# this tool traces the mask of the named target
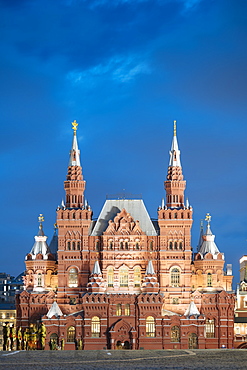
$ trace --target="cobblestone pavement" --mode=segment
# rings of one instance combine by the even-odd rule
[[[91,351],[24,351],[0,352],[0,370],[47,370],[56,370],[99,369],[106,370],[113,369],[117,370],[130,369],[197,369],[201,370],[216,369],[247,369],[247,350],[230,350],[224,349],[222,350],[151,350],[130,351],[126,350],[122,351],[111,350]]]

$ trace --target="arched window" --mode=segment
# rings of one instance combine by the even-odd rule
[[[122,314],[122,307],[120,303],[119,302],[116,306],[116,316],[121,316]]]
[[[93,318],[92,316],[91,323],[91,331],[92,337],[100,337],[100,318],[98,316],[94,316]]]
[[[153,316],[148,316],[146,319],[146,336],[149,337],[155,337],[155,321]]]
[[[67,330],[67,342],[75,342],[75,328],[74,326],[70,326]]]
[[[209,273],[207,275],[207,285],[208,287],[212,287],[212,275],[213,274]]]
[[[122,251],[123,247],[123,242],[120,242],[120,248]]]
[[[178,247],[177,242],[178,241],[175,241],[174,244],[174,249],[177,250],[177,245]]]
[[[130,316],[130,304],[125,304],[125,316]]]
[[[125,249],[128,250],[128,242],[125,242]]]
[[[37,282],[37,286],[41,287],[42,285],[42,275],[40,272],[38,275]]]
[[[70,250],[71,250],[71,242],[68,242],[67,245],[67,249]]]
[[[119,274],[119,279],[120,287],[128,287],[128,269],[125,267],[124,267],[120,269]]]
[[[173,244],[170,240],[169,245],[169,249],[172,250],[173,246]]]
[[[150,249],[152,252],[153,248],[153,241],[150,241]]]
[[[72,250],[75,250],[75,244],[76,244],[73,240],[72,245]]]
[[[179,342],[180,340],[180,330],[178,326],[173,326],[171,329],[171,342]]]
[[[179,245],[179,249],[182,250],[183,246],[183,244],[180,240]]]
[[[171,286],[174,287],[178,287],[180,284],[180,270],[177,268],[173,268],[171,271]]]
[[[68,282],[68,286],[71,287],[77,287],[78,285],[78,272],[76,268],[71,268],[69,271]]]
[[[214,319],[206,319],[205,332],[206,330],[206,338],[214,338],[215,336],[215,326]]]
[[[140,243],[136,242],[136,250],[139,250],[139,244]]]
[[[141,274],[140,267],[135,267],[134,272],[134,287],[140,287],[141,283]]]
[[[77,245],[77,250],[80,250],[80,242],[78,240]]]
[[[96,251],[99,251],[100,249],[100,244],[98,240],[96,243]]]
[[[108,275],[107,279],[108,283],[108,287],[113,287],[114,281],[114,272],[112,268],[109,268],[108,271]]]
[[[109,249],[112,250],[113,248],[113,242],[111,240],[109,244]]]

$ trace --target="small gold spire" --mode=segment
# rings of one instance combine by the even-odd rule
[[[43,221],[44,223],[44,218],[43,214],[40,214],[38,218],[38,220],[40,223],[41,225]]]
[[[72,123],[72,128],[74,131],[74,135],[76,135],[77,128],[78,124],[75,119]]]
[[[209,224],[211,220],[211,216],[210,213],[207,213],[205,219],[208,223]]]
[[[176,136],[176,120],[174,120],[174,136]]]

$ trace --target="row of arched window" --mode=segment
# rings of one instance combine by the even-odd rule
[[[119,304],[116,305],[116,316],[120,316],[124,315],[126,316],[130,316],[130,305],[128,304],[123,305],[119,303]]]
[[[66,248],[69,252],[71,250],[73,251],[82,249],[81,248],[81,241],[67,241],[67,244]]]
[[[112,250],[116,249],[116,247],[120,250],[129,250],[132,245],[133,245],[133,249],[138,250],[142,249],[139,241],[137,241],[133,244],[132,242],[126,241],[121,241],[118,243],[115,242],[115,244],[111,239],[108,243],[108,250]],[[101,249],[101,244],[99,240],[95,242],[95,249],[96,251],[100,251]],[[148,245],[149,250],[154,250],[154,245],[153,241],[150,241]]]
[[[155,318],[152,316],[148,316],[146,319],[146,337],[156,337],[156,329]],[[91,320],[91,337],[100,337],[100,327],[101,325],[99,316],[93,316]],[[207,319],[205,327],[205,334],[206,338],[215,338],[215,319]],[[180,336],[181,338],[180,330],[179,326],[176,325],[171,328],[170,335],[171,342],[180,342]],[[74,326],[70,326],[67,330],[67,342],[75,342],[76,336],[76,330]],[[118,304],[116,314],[117,316],[121,316],[122,312],[122,308],[121,304]],[[130,310],[129,305],[125,304],[125,315],[128,316],[130,315]]]
[[[183,242],[181,241],[171,241],[170,239],[169,244],[169,249],[172,250],[179,250],[177,249],[182,250],[183,248]]]
[[[125,265],[118,270],[118,274],[119,286],[125,288],[129,286],[129,270]],[[179,287],[181,283],[180,280],[181,276],[179,268],[173,267],[170,272],[170,283],[172,287]],[[68,287],[78,287],[78,272],[77,268],[73,267],[69,269],[68,276]],[[134,268],[134,273],[133,277],[134,285],[137,288],[141,286],[141,268],[138,266]],[[109,288],[114,286],[114,268],[109,268],[107,272],[107,284]],[[212,275],[208,273],[208,286],[212,286]]]

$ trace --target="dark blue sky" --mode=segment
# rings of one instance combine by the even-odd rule
[[[193,244],[194,249],[198,240],[200,219],[209,211],[212,216],[212,230],[216,235],[216,243],[221,252],[225,252],[226,262],[234,264],[234,274],[238,280],[239,258],[247,252],[247,201],[246,192],[247,124],[247,2],[242,0],[57,0],[0,0],[1,28],[0,70],[1,86],[0,110],[1,114],[1,223],[1,253],[0,270],[16,275],[24,269],[24,257],[31,249],[38,226],[37,218],[40,212],[45,216],[44,230],[51,240],[56,208],[64,194],[63,188],[72,138],[71,122],[75,119],[79,122],[78,136],[84,175],[87,182],[85,194],[97,217],[107,195],[124,191],[142,195],[151,217],[156,217],[156,210],[165,194],[163,185],[166,175],[173,130],[173,120],[177,119],[177,130],[184,176],[187,181],[186,194],[194,209]]]

